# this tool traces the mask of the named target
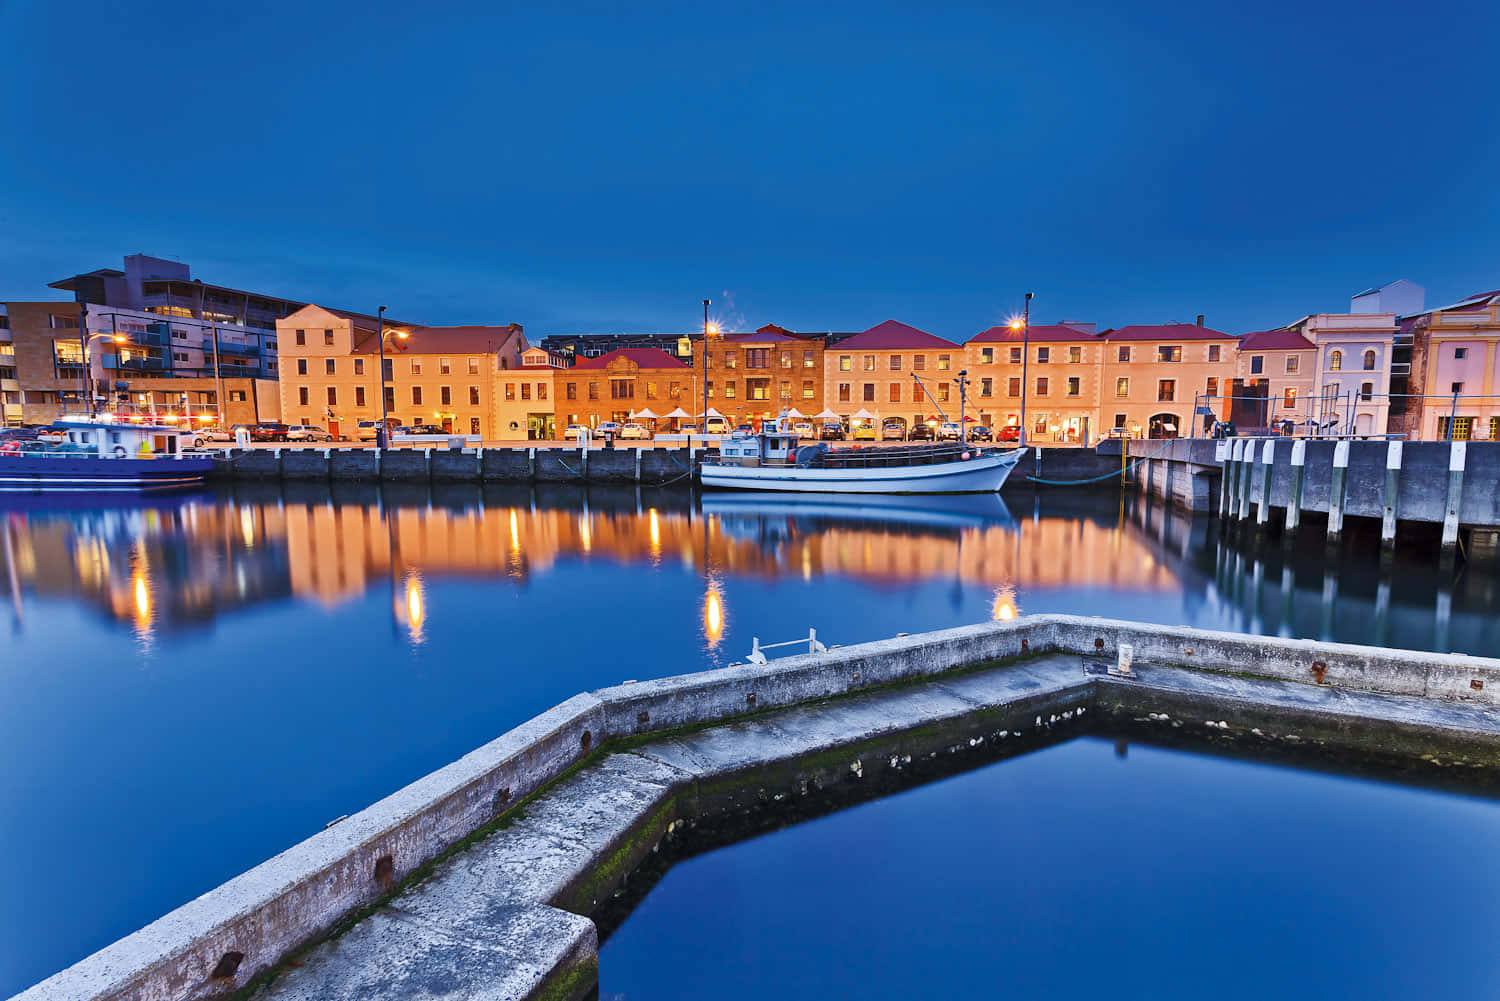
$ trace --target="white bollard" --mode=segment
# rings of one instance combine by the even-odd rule
[[[1111,673],[1125,677],[1135,677],[1132,669],[1133,657],[1133,645],[1120,642],[1117,649],[1117,665]]]

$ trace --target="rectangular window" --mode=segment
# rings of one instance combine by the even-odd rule
[[[449,362],[447,358],[438,358],[438,375],[453,375],[453,367]]]
[[[187,352],[177,352],[173,351],[173,357],[174,361],[186,362],[189,360],[189,356]]]
[[[872,354],[863,355],[863,371],[876,371],[876,356]]]
[[[769,349],[763,348],[746,349],[746,368],[763,369],[769,367]]]
[[[609,384],[609,399],[614,400],[635,400],[635,379],[610,379]]]
[[[1157,352],[1157,362],[1180,362],[1181,358],[1181,345],[1163,345],[1158,347]]]
[[[889,370],[894,372],[901,371],[902,367],[901,361],[901,356],[893,354],[889,356]]]
[[[1050,362],[1050,349],[1047,347],[1037,347],[1037,363],[1045,364]]]
[[[981,397],[991,397],[993,393],[993,381],[990,377],[981,379],[980,392]]]
[[[746,383],[746,398],[759,401],[769,400],[770,384],[770,379],[748,379]]]
[[[737,367],[737,353],[732,350],[725,350],[723,354],[723,367],[726,369],[733,369]]]
[[[450,406],[452,402],[451,397],[451,387],[443,385],[440,389],[440,405],[445,406]]]
[[[470,417],[470,435],[481,435],[481,422],[479,417]]]
[[[1129,381],[1128,377],[1118,377],[1116,383],[1116,396],[1121,398],[1128,397],[1129,393]]]
[[[395,391],[393,386],[384,386],[383,390],[385,410],[389,411],[394,409],[396,405],[395,398]]]
[[[1450,416],[1440,416],[1438,423],[1438,439],[1443,440],[1465,441],[1471,438],[1474,418],[1470,417],[1459,417],[1450,419]]]
[[[300,376],[306,376],[308,373],[308,360],[304,358],[297,359],[297,374]]]
[[[926,356],[922,354],[916,354],[913,358],[913,363],[912,367],[914,371],[924,371]]]
[[[1215,376],[1207,379],[1206,384],[1205,395],[1212,397],[1218,396],[1218,380]]]
[[[1285,369],[1286,373],[1291,374],[1296,374],[1299,370],[1299,357],[1296,355],[1290,355],[1286,358]]]
[[[366,403],[366,392],[364,387],[355,387],[355,407],[364,407]]]
[[[1119,363],[1129,363],[1131,359],[1131,350],[1130,346],[1119,346],[1117,358]]]
[[[811,369],[815,368],[815,352],[810,349],[803,351],[803,369]]]
[[[732,399],[736,398],[737,390],[737,384],[733,381],[724,383],[724,397],[727,399]]]
[[[1208,362],[1216,362],[1220,361],[1220,345],[1208,345]]]
[[[299,387],[298,391],[299,399],[299,404],[304,407],[309,405],[310,399],[310,392],[308,387]]]
[[[548,383],[537,383],[537,400],[548,400]]]
[[[1454,350],[1454,356],[1455,360],[1464,360],[1467,356],[1467,347],[1456,347]]]
[[[674,381],[669,384],[669,397],[674,400],[680,398],[682,392],[681,383]]]
[[[294,330],[295,340],[295,344],[298,346],[305,346],[306,343],[305,330],[301,329]]]
[[[1082,359],[1082,350],[1081,346],[1070,346],[1068,349],[1068,363],[1081,363]]]
[[[888,388],[889,392],[889,398],[888,402],[893,403],[901,403],[901,387],[899,383],[891,383]]]
[[[327,401],[329,406],[333,406],[337,405],[337,391],[335,387],[327,387]]]
[[[937,388],[937,398],[939,402],[949,402],[950,385],[946,383],[940,383]]]
[[[994,348],[985,347],[980,350],[980,364],[991,364],[994,360]]]
[[[590,382],[588,385],[588,400],[599,400],[599,388],[597,382]]]
[[[528,401],[531,399],[531,384],[527,382],[522,382],[519,387],[521,400]],[[471,399],[473,403],[478,403],[478,391],[477,387],[471,387]]]
[[[412,387],[412,403],[414,406],[418,406],[422,405],[422,389],[419,387]]]
[[[802,398],[805,400],[810,400],[815,398],[815,393],[814,382],[811,380],[804,380],[802,383]]]
[[[1078,377],[1068,377],[1066,385],[1066,392],[1069,397],[1076,397],[1080,395],[1081,385],[1081,379]]]
[[[875,385],[870,383],[864,383],[862,389],[862,399],[866,402],[875,402]]]
[[[1297,401],[1297,389],[1294,387],[1288,387],[1284,389],[1283,404],[1283,409],[1295,409]]]
[[[471,356],[467,358],[467,371],[469,375],[476,375],[480,374],[480,370],[479,359]]]
[[[1463,392],[1464,383],[1460,381],[1451,382],[1450,393],[1455,395],[1460,394]],[[1367,383],[1364,385],[1371,385]]]
[[[851,386],[847,383],[840,383],[838,386],[838,398],[839,402],[851,402]]]
[[[410,373],[413,375],[421,375],[422,371],[421,360],[413,357],[410,362]]]
[[[353,371],[356,376],[361,376],[365,374],[364,359],[354,359],[353,364]]]
[[[1009,348],[1009,361],[1013,364],[1022,364],[1022,348],[1018,346]]]
[[[789,369],[793,367],[793,357],[790,350],[783,350],[780,354],[781,369]]]
[[[333,330],[329,329],[324,329],[324,346],[334,346],[334,341]]]
[[[336,360],[332,358],[325,359],[325,375],[336,375]]]
[[[1038,377],[1036,380],[1036,395],[1041,396],[1047,396],[1049,391],[1048,377]]]
[[[838,370],[846,372],[852,371],[852,356],[846,355],[840,355],[838,365]]]
[[[1264,357],[1260,355],[1253,355],[1250,359],[1250,373],[1257,376],[1263,372]]]
[[[515,387],[515,383],[505,383],[504,397],[506,401],[514,401],[516,398]]]
[[[1019,397],[1021,394],[1021,379],[1017,377],[1008,378],[1007,393],[1009,397]]]
[[[577,383],[569,383],[565,384],[565,399],[570,401],[577,400]]]
[[[945,354],[937,355],[937,369],[940,371],[946,371],[950,370],[950,356]]]
[[[658,399],[658,384],[654,382],[647,382],[645,385],[645,397],[648,401]],[[545,395],[539,395],[538,399],[545,399]]]
[[[1173,402],[1175,399],[1175,380],[1159,380],[1158,387],[1158,402]]]
[[[393,380],[393,359],[388,358],[383,361],[382,371],[383,381],[388,382]]]

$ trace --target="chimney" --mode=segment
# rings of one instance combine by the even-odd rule
[[[1199,328],[1204,326],[1205,316],[1204,314],[1198,314],[1196,318],[1196,324]]]

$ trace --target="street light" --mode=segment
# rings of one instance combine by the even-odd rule
[[[707,433],[708,407],[708,372],[709,368],[708,353],[708,343],[710,327],[708,311],[712,300],[705,298],[702,302],[704,313],[703,355],[703,389],[701,409],[702,413],[702,424],[699,431],[706,436]]]
[[[129,341],[125,336],[113,333],[96,333],[85,337],[83,345],[83,366],[85,382],[85,404],[88,416],[93,416],[95,411],[94,404],[93,382],[89,354],[89,346],[94,340],[106,338],[117,344],[124,344]]]
[[[378,307],[377,316],[378,320],[377,339],[379,356],[377,378],[377,390],[379,397],[381,418],[376,433],[376,443],[379,450],[387,447],[387,416],[384,369],[385,358],[384,353],[384,343],[387,335],[383,326],[383,315],[387,308],[383,305]],[[405,330],[392,330],[398,340],[405,340],[409,335]]]
[[[1026,405],[1028,389],[1029,333],[1029,304],[1033,296],[1033,292],[1026,292],[1022,318],[1013,320],[1010,325],[1013,330],[1019,329],[1023,331],[1023,369],[1021,393],[1021,424],[1018,443],[1019,447],[1026,447]]]

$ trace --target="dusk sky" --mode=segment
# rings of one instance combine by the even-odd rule
[[[592,6],[544,12],[498,4],[338,5],[318,2],[105,4],[1,0],[0,301],[54,297],[44,283],[140,252],[186,260],[204,280],[427,323],[524,323],[529,334],[693,329],[705,295],[726,327],[861,330],[891,316],[956,341],[1009,317],[1034,290],[1033,321],[1082,320],[1109,326],[1194,319],[1234,333],[1283,324],[1309,312],[1347,310],[1350,293],[1403,276],[1427,287],[1429,306],[1500,286],[1500,76],[1493,59],[1500,4],[1481,2],[1044,3],[990,6],[777,3]]]

